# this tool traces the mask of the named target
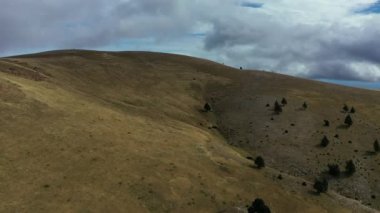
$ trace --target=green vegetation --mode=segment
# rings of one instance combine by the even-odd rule
[[[380,148],[378,140],[376,139],[374,142],[373,146],[374,148],[375,153],[376,153],[380,152]]]
[[[277,99],[274,104],[274,112],[278,114],[282,112],[282,106],[278,103]]]
[[[346,162],[346,174],[348,175],[352,175],[356,172],[356,168],[355,165],[352,160],[350,160]]]
[[[344,112],[348,112],[349,110],[348,106],[345,104],[344,105],[342,109]]]
[[[353,121],[350,115],[347,115],[344,122],[348,127],[352,126],[353,122]]]
[[[247,210],[248,210],[248,213],[269,213],[271,212],[269,208],[262,199],[258,198],[253,202],[252,202],[251,206],[249,206]]]
[[[318,194],[327,192],[328,188],[328,181],[325,179],[321,180],[315,180],[315,182],[313,186],[313,187],[317,192]]]
[[[321,141],[320,146],[323,147],[327,147],[329,143],[330,142],[326,136],[324,136]]]
[[[287,100],[284,98],[283,97],[281,103],[284,107],[284,105],[287,105]]]
[[[264,167],[265,167],[265,163],[264,159],[260,156],[259,156],[254,160],[256,161],[254,161],[256,166],[257,166],[258,169],[260,169]]]
[[[205,103],[204,107],[204,111],[207,112],[211,111],[211,107],[209,103]]]
[[[341,172],[339,166],[340,165],[334,164],[329,164],[328,167],[328,173],[333,176],[335,177],[339,177]]]
[[[307,103],[305,101],[302,106],[305,111],[308,107]]]

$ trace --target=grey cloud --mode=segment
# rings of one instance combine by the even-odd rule
[[[356,72],[348,66],[343,62],[338,61],[336,62],[332,61],[328,61],[326,62],[318,62],[310,66],[310,70],[306,76],[309,77],[319,79],[334,79],[355,80],[366,80],[357,74],[359,73]]]
[[[115,0],[108,1],[104,0],[81,0],[83,1],[69,0],[34,1],[26,0],[5,0],[0,8],[0,28],[1,32],[0,47],[0,54],[17,49],[48,48],[91,48],[114,43],[123,38],[138,38],[155,37],[163,39],[167,38],[188,32],[192,25],[189,17],[184,14],[179,14],[180,1],[166,0],[133,0],[129,1]]]
[[[297,74],[297,66],[302,65],[303,69],[301,75],[311,78],[329,78],[347,80],[375,80],[379,79],[380,73],[375,74],[361,75],[359,72],[366,70],[356,70],[349,66],[352,63],[366,63],[374,65],[380,65],[380,49],[375,47],[380,47],[380,30],[374,27],[374,23],[369,23],[365,26],[353,27],[338,26],[304,25],[282,25],[277,21],[273,20],[269,17],[261,17],[257,15],[258,23],[242,22],[238,23],[234,20],[213,23],[213,31],[206,37],[205,44],[205,49],[225,54],[226,58],[230,59],[235,62],[239,62],[244,66],[255,68],[270,70],[275,70],[290,74]]]
[[[379,18],[368,19],[365,24],[349,26],[341,23],[323,24],[303,22],[286,19],[280,19],[275,15],[265,12],[271,4],[277,4],[276,1],[268,1],[263,8],[255,9],[240,6],[246,1],[236,0],[227,0],[223,1],[213,0],[198,1],[174,0],[67,0],[34,1],[26,0],[3,0],[0,9],[0,56],[16,50],[42,49],[83,48],[95,48],[114,44],[123,39],[154,39],[162,45],[184,40],[183,37],[193,33],[201,33],[206,35],[198,38],[204,43],[204,49],[196,50],[204,55],[209,55],[211,59],[219,59],[226,63],[251,68],[280,71],[287,74],[302,75],[313,78],[358,79],[373,80],[379,77],[380,73],[366,72],[350,65],[354,63],[363,63],[379,67],[380,61],[380,42],[380,28],[376,27],[380,25]],[[200,31],[194,31],[198,25],[210,26]],[[182,44],[186,47],[193,44]]]

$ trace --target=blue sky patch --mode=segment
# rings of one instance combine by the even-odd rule
[[[264,4],[260,3],[246,2],[244,2],[240,5],[243,7],[256,8],[262,8]]]
[[[357,11],[357,13],[366,14],[379,13],[380,15],[380,0],[375,3],[371,4],[368,6]]]

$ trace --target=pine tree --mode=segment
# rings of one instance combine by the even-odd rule
[[[335,164],[329,164],[328,167],[329,171],[328,169],[329,174],[336,177],[340,176],[340,170],[339,165]]]
[[[354,114],[356,111],[354,107],[352,107],[350,111],[350,113]]]
[[[345,103],[343,107],[344,108],[342,108],[344,112],[348,112],[349,109],[347,105]]]
[[[380,152],[380,148],[378,140],[377,139],[374,141],[374,145],[373,143],[375,153],[376,153]]]
[[[248,212],[249,213],[271,213],[270,209],[269,208],[262,199],[258,198],[253,202],[252,202],[251,206],[247,208]]]
[[[274,109],[275,113],[279,114],[280,113],[282,112],[282,106],[278,103],[277,99],[274,104]]]
[[[315,180],[315,182],[313,186],[313,187],[317,192],[318,194],[326,192],[328,189],[328,181],[325,179],[321,180]]]
[[[211,111],[211,106],[208,104],[210,103],[206,103],[204,106],[204,111],[207,112]]]
[[[325,135],[321,141],[320,146],[323,147],[327,147],[329,143],[329,141],[327,137]]]
[[[281,102],[282,105],[287,105],[287,101],[284,97]]]
[[[352,160],[350,160],[346,162],[346,166],[345,170],[346,168],[346,173],[349,175],[353,175],[355,173],[356,169],[355,165]]]
[[[350,115],[347,115],[344,122],[349,128],[353,123],[352,119]]]
[[[259,156],[254,160],[256,161],[254,161],[257,167],[257,168],[261,169],[261,168],[265,167],[265,163],[263,158],[260,156]]]
[[[329,127],[330,125],[330,124],[328,120],[324,120],[324,126]]]
[[[307,103],[305,101],[302,106],[305,111],[308,107]]]

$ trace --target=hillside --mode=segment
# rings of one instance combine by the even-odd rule
[[[240,148],[252,155],[262,155],[267,161],[268,165],[290,175],[302,178],[311,181],[318,177],[327,177],[330,181],[330,186],[342,195],[360,201],[365,204],[380,209],[379,193],[380,189],[380,155],[375,155],[373,146],[374,141],[380,137],[379,112],[380,107],[379,92],[338,86],[280,75],[262,72],[252,72],[235,79],[236,83],[226,87],[220,87],[216,86],[210,89],[211,98],[219,121],[220,128],[230,144]],[[349,177],[343,174],[339,177],[335,178],[325,174],[328,169],[328,164],[336,164],[340,166],[340,170],[344,172],[346,162],[352,159],[356,167],[356,173]],[[274,113],[273,109],[276,99],[280,104],[283,97],[287,102],[280,114]],[[331,141],[327,147],[319,147],[324,135]],[[348,128],[344,122],[347,115],[353,119],[353,125]],[[353,113],[347,113],[342,109],[345,104],[355,109]],[[329,120],[329,126],[324,126],[324,120]],[[308,109],[302,109],[305,101]]]
[[[273,212],[376,212],[363,204],[380,209],[380,187],[377,179],[380,156],[366,155],[378,133],[379,103],[378,92],[347,88],[258,71],[244,72],[212,62],[184,56],[141,52],[55,51],[0,59],[0,155],[0,212],[244,212],[247,206],[257,197],[263,198]],[[357,174],[332,183],[333,190],[319,196],[312,193],[312,182],[328,163],[336,160],[340,163],[352,158],[358,163]],[[345,102],[358,110],[353,116],[354,124],[349,129],[339,128],[344,114],[339,111]],[[265,105],[286,96],[288,104],[280,115],[276,115]],[[268,166],[260,171],[252,167],[253,163],[245,157],[262,155]],[[331,146],[325,149],[316,147],[324,133],[331,138]],[[211,103],[214,112],[206,113],[201,111],[205,102]],[[331,120],[331,126],[327,128],[322,127],[324,118]],[[310,107],[303,111],[298,109],[305,100]],[[339,134],[339,139],[333,140],[334,134]],[[281,172],[284,179],[276,179]]]

